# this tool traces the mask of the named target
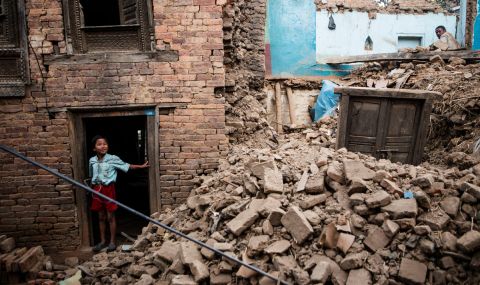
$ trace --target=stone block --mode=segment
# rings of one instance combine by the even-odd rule
[[[366,285],[370,285],[372,284],[372,280],[371,273],[367,270],[362,268],[360,269],[350,270],[346,284],[347,285],[355,285],[359,284]]]
[[[418,208],[417,203],[415,199],[398,199],[400,200],[395,200],[390,203],[389,205],[382,207],[381,211],[388,213],[392,219],[413,218],[417,216],[418,212]]]
[[[167,240],[162,245],[159,250],[158,250],[154,253],[154,257],[155,255],[163,260],[171,263],[172,262],[179,252],[180,247],[178,243],[175,243],[171,241]]]
[[[8,253],[12,251],[15,247],[16,246],[14,238],[10,237],[8,238],[6,238],[0,242],[0,252],[3,253]]]
[[[288,240],[279,240],[269,245],[264,251],[268,254],[281,254],[285,252],[290,248],[291,244]]]
[[[365,251],[361,251],[363,252],[348,254],[345,258],[344,257],[340,263],[340,267],[344,270],[349,270],[358,268],[362,267],[369,254]]]
[[[427,188],[432,186],[435,181],[433,176],[429,174],[421,176],[415,178],[410,181],[412,185],[418,186],[422,188]]]
[[[327,176],[334,181],[335,181],[342,184],[342,182],[343,184],[345,179],[344,178],[343,169],[342,165],[338,162],[336,161],[334,161],[328,166],[327,171]]]
[[[426,280],[427,270],[427,266],[423,263],[410,259],[406,258],[402,258],[399,272],[398,276],[404,281],[408,283],[415,284],[424,284]]]
[[[473,196],[477,199],[480,199],[480,186],[475,185],[467,182],[464,182],[461,186],[461,190]]]
[[[320,195],[307,196],[304,200],[300,201],[299,205],[302,209],[306,210],[325,202],[327,198],[328,197],[324,194],[320,194]]]
[[[256,210],[248,209],[242,212],[236,216],[236,217],[226,224],[226,226],[231,232],[237,236],[238,236],[252,225],[253,225],[259,216],[259,215]]]
[[[324,192],[325,184],[325,178],[324,173],[320,172],[318,172],[318,173],[309,177],[307,182],[305,186],[305,189],[306,193],[313,194],[323,193]]]
[[[353,178],[350,183],[350,184],[347,189],[347,194],[350,196],[356,193],[365,193],[368,189],[367,183],[362,179],[358,178]]]
[[[390,180],[393,178],[390,173],[384,170],[377,170],[373,179],[374,182],[379,183],[383,180],[385,179]]]
[[[389,238],[393,238],[398,232],[400,230],[400,226],[397,223],[390,220],[385,220],[382,226],[382,228],[385,233]]]
[[[253,175],[260,179],[264,179],[265,173],[266,170],[269,169],[271,170],[276,169],[276,165],[275,165],[274,161],[266,161],[268,162],[254,163],[248,166]]]
[[[387,190],[388,192],[393,194],[396,193],[400,195],[403,195],[403,191],[400,189],[396,183],[388,179],[383,179],[380,184],[383,188]]]
[[[30,271],[38,262],[42,260],[44,256],[44,252],[42,247],[41,246],[37,246],[32,248],[31,248],[18,260],[18,264],[20,271],[24,273]]]
[[[368,168],[360,161],[349,160],[345,160],[343,161],[345,176],[347,180],[347,181],[351,181],[355,178],[357,178],[365,180],[371,180],[375,177],[375,172],[372,170]]]
[[[276,169],[272,169],[269,168],[265,169],[264,182],[264,192],[265,194],[274,193],[278,193],[282,194],[284,189],[283,182],[283,177],[281,172]]]
[[[210,284],[213,285],[226,285],[231,283],[232,281],[232,275],[223,273],[224,274],[217,274],[211,273],[210,276]]]
[[[391,203],[391,195],[386,192],[382,190],[376,192],[371,194],[365,201],[366,204],[368,208],[376,208],[380,207],[385,206]]]
[[[194,281],[192,277],[188,275],[175,275],[171,280],[170,285],[197,285],[198,283]]]
[[[192,263],[194,261],[203,261],[202,255],[195,244],[191,242],[181,242],[180,245],[180,259],[184,265],[188,265]]]
[[[330,262],[322,261],[317,263],[313,270],[311,275],[310,278],[312,282],[318,282],[324,284],[328,281],[332,273],[332,270],[330,266]]]
[[[190,270],[193,275],[196,282],[199,282],[204,280],[208,278],[210,274],[208,266],[206,265],[204,261],[200,260],[193,260],[189,265]]]
[[[266,247],[268,242],[271,238],[267,235],[261,235],[259,236],[252,236],[249,240],[249,241],[247,245],[247,253],[249,257],[252,257],[260,253]]]
[[[418,221],[427,225],[434,231],[439,231],[444,230],[450,220],[449,216],[442,210],[440,209],[436,209],[436,210],[425,213],[418,217]]]
[[[448,197],[447,197],[440,202],[440,206],[444,211],[446,213],[452,218],[455,218],[457,214],[460,207],[460,198],[452,196]]]
[[[336,247],[341,250],[345,255],[353,244],[355,240],[355,236],[350,234],[342,233],[340,233],[338,237],[337,243]]]
[[[480,232],[473,230],[472,230],[466,233],[465,233],[465,234],[457,240],[457,247],[463,251],[468,252],[472,252],[480,248]]]
[[[374,230],[370,231],[367,237],[364,241],[365,246],[374,252],[375,252],[380,249],[385,248],[390,242],[390,240],[383,230],[379,228],[375,228]]]
[[[309,222],[298,207],[293,206],[288,209],[286,214],[281,218],[281,222],[288,232],[292,235],[294,239],[298,244],[302,244],[313,233],[313,229]]]
[[[316,226],[314,225],[319,225],[321,223],[321,219],[319,215],[315,212],[311,210],[308,210],[304,212],[304,214],[307,219],[311,225]]]

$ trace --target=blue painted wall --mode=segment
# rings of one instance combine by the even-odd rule
[[[344,66],[336,68],[316,63],[316,44],[315,40],[316,36],[316,7],[313,0],[268,0],[266,31],[266,44],[270,46],[270,58],[265,59],[271,63],[271,75],[277,77],[302,76],[318,76],[345,75],[350,68],[349,66]]]
[[[480,0],[477,0],[477,14],[474,25],[473,34],[473,45],[472,49],[475,50],[480,50]]]

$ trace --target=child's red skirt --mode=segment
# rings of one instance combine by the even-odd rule
[[[116,204],[106,200],[94,194],[93,193],[93,197],[91,206],[91,210],[93,211],[97,211],[98,212],[103,210],[104,209],[109,212],[113,212],[117,210],[118,206]],[[115,199],[116,199],[115,185],[116,184],[112,183],[111,184],[107,186],[101,185],[94,185],[93,189],[98,192],[110,198]]]

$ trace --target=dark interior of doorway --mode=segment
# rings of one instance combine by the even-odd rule
[[[94,155],[93,148],[91,144],[92,138],[96,135],[101,135],[107,138],[109,145],[109,154],[113,154],[119,156],[122,160],[131,164],[141,164],[147,160],[146,131],[146,116],[121,116],[117,117],[104,117],[88,118],[84,119],[84,123],[86,132],[86,152],[87,158],[86,173],[88,173],[88,159]],[[116,183],[116,193],[118,201],[134,209],[147,215],[150,214],[149,204],[148,173],[148,169],[140,169],[138,170],[131,170],[125,173],[119,170]],[[147,225],[146,221],[123,209],[119,208],[116,212],[117,224],[117,244],[130,243],[119,233],[123,232],[130,236],[135,238],[141,231],[142,227]],[[92,237],[91,238],[94,244],[99,242],[98,219],[97,214],[90,213],[90,217]],[[92,198],[88,197],[89,206]]]

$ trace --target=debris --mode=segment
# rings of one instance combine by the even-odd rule
[[[426,279],[427,271],[427,266],[420,262],[406,258],[402,258],[400,266],[399,275],[400,278],[407,282],[415,284],[424,284]]]
[[[313,229],[308,221],[299,208],[293,206],[289,208],[289,209],[281,219],[282,224],[293,237],[298,244],[302,244],[313,232]]]

